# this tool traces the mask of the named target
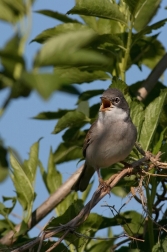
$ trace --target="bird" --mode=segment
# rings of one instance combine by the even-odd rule
[[[88,185],[90,180],[96,170],[99,180],[99,184],[103,183],[100,173],[100,169],[108,167],[115,163],[123,161],[127,157],[131,151],[136,141],[137,135],[137,130],[131,119],[130,114],[130,110],[128,104],[123,95],[121,91],[115,88],[109,88],[104,91],[101,97],[101,102],[97,120],[93,123],[87,133],[83,146],[83,154],[85,161],[83,168],[79,177],[72,187],[72,190],[84,192]]]

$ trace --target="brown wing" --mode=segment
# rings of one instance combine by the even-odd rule
[[[83,156],[86,157],[86,150],[89,145],[93,142],[92,133],[93,130],[95,130],[97,119],[91,126],[88,132],[87,133],[87,134],[84,141],[83,148]]]

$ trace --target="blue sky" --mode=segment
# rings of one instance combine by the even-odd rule
[[[77,97],[70,95],[66,95],[60,92],[54,93],[48,101],[44,101],[35,91],[27,98],[20,98],[12,101],[0,120],[0,137],[3,140],[6,147],[10,146],[17,150],[22,159],[27,159],[30,147],[35,142],[41,137],[43,137],[40,143],[40,158],[45,168],[46,166],[51,145],[53,150],[55,150],[61,140],[61,134],[57,135],[52,135],[51,132],[52,132],[57,121],[40,121],[30,119],[34,116],[43,111],[55,111],[59,108],[74,108],[76,103]],[[36,43],[28,44],[34,37],[44,30],[55,26],[60,23],[55,20],[33,12],[32,19],[32,29],[25,50],[25,56],[27,60],[28,69],[31,69],[34,54],[39,49],[40,45]],[[55,1],[37,0],[33,7],[33,11],[43,9],[49,9],[65,13],[74,5],[74,0],[68,0]],[[148,68],[144,67],[142,73],[135,65],[127,73],[127,77],[126,81],[129,85],[139,80],[145,79],[148,75],[150,71]],[[34,209],[40,205],[49,196],[38,172],[36,187],[37,197],[34,204]],[[122,203],[128,201],[128,198],[123,199],[112,196],[110,198],[108,196],[92,211],[98,211],[99,214],[103,214],[107,216],[111,216],[110,212],[104,208],[100,207],[105,201],[109,204],[117,204],[118,208],[120,207]],[[2,47],[5,43],[13,34],[13,29],[10,25],[0,21],[0,32],[4,35],[0,37],[0,47]],[[67,163],[56,166],[62,173],[65,181],[77,168],[77,161]],[[14,188],[9,177],[4,183],[0,184],[0,197],[5,196],[15,196]],[[94,88],[94,89],[107,88],[110,83],[109,81],[103,82],[97,81],[92,84],[88,84],[78,85],[78,88],[82,91]],[[161,9],[153,21],[155,22],[167,17],[167,12],[164,8],[166,4],[164,0],[163,0]],[[159,38],[167,50],[166,32],[166,28],[159,29],[163,31],[159,36]],[[0,104],[1,106],[8,93],[8,90],[3,90],[0,94]],[[21,207],[17,205],[13,212],[21,216],[22,214]],[[98,96],[90,100],[90,104],[100,101]],[[54,213],[52,212],[46,219],[42,221],[41,225],[45,225],[47,221]],[[38,234],[38,230],[34,229],[29,233],[33,236]],[[167,74],[163,76],[165,85],[167,85]],[[128,204],[128,206],[124,208],[124,211],[132,207],[132,204]],[[136,209],[139,210],[140,206],[136,204]],[[13,220],[17,223],[21,222],[17,219]],[[95,177],[96,183],[94,189],[97,185],[97,177]],[[114,231],[118,232],[118,229]]]

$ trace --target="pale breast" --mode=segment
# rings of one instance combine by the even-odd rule
[[[114,163],[124,160],[129,154],[136,140],[136,131],[135,126],[130,122],[132,121],[125,122],[121,120],[120,122],[114,123],[108,127],[104,129],[103,125],[97,125],[96,133],[95,131],[92,136],[93,140],[91,144],[88,147],[86,151],[86,160],[88,164],[94,167],[98,167],[100,168],[107,167],[113,164]]]

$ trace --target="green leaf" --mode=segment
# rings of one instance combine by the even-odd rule
[[[24,72],[21,77],[20,82],[29,87],[32,89],[36,89],[41,96],[45,99],[48,99],[53,92],[56,91],[60,90],[63,88],[64,84],[66,84],[64,79],[62,79],[59,75],[54,73],[52,74],[47,73],[45,74],[41,73],[37,74],[33,73],[28,73]]]
[[[114,76],[112,80],[112,84],[108,87],[112,88],[116,88],[120,90],[122,92],[124,93],[122,94],[127,94],[128,90],[128,87],[126,83],[118,78]]]
[[[46,231],[49,227],[49,229],[54,228],[61,225],[61,224],[65,224],[73,218],[82,210],[83,206],[83,201],[79,199],[77,199],[77,193],[72,192],[72,193],[65,198],[58,206],[57,209],[59,217],[55,218],[51,221],[48,224],[45,229]],[[71,203],[72,201],[72,205]]]
[[[45,30],[34,38],[31,42],[34,42],[43,43],[50,38],[72,31],[80,31],[89,29],[85,25],[78,23],[64,23],[66,24],[61,24],[52,28],[48,29]]]
[[[11,0],[0,0],[0,7],[1,5],[0,12],[0,19],[3,19],[1,20],[13,23],[17,22],[21,16],[22,16],[26,13],[26,9],[24,4],[22,0],[17,0],[16,2]]]
[[[88,118],[89,116],[89,105],[88,101],[83,101],[79,102],[78,106],[77,111],[79,111],[86,115]]]
[[[136,127],[137,129],[137,141],[139,141],[140,136],[142,127],[144,120],[145,113],[144,108],[144,107],[141,102],[137,101],[133,101],[131,102],[130,103],[130,113],[132,120],[132,121]]]
[[[151,143],[156,130],[157,126],[159,122],[160,115],[163,108],[167,93],[164,89],[159,96],[154,100],[146,107],[145,112],[145,119],[142,126],[141,133],[139,140],[142,146],[142,147],[145,151],[149,149]]]
[[[5,207],[5,211],[6,215],[9,215],[12,211],[14,208],[17,202],[17,201],[16,197],[7,197],[3,196],[3,202],[10,201],[11,201],[12,206],[10,207]]]
[[[79,23],[79,21],[75,19],[70,18],[66,15],[58,12],[57,11],[47,10],[39,10],[34,12],[41,14],[42,14],[49,17],[59,20],[65,23]]]
[[[53,193],[61,186],[62,182],[62,177],[59,171],[57,171],[54,161],[54,157],[51,149],[50,151],[48,162],[47,171],[47,173],[44,169],[41,162],[39,164],[41,173],[46,187],[49,193]]]
[[[123,217],[123,221],[124,221],[123,227],[126,233],[131,236],[140,235],[138,234],[143,234],[144,229],[143,226],[143,219],[144,217],[142,215],[135,211],[126,211],[125,213],[121,214],[121,217]],[[130,224],[129,222],[130,220]]]
[[[142,30],[152,19],[156,14],[156,13],[158,10],[160,6],[160,3],[163,1],[161,0],[148,0],[150,1],[146,1],[141,10],[135,21],[134,26],[134,28],[138,31]],[[130,1],[132,0],[128,0]]]
[[[46,120],[53,120],[58,119],[65,115],[66,113],[70,111],[74,111],[75,110],[60,109],[56,112],[42,112],[37,115],[34,117],[33,118],[33,119]]]
[[[20,77],[19,73],[17,73],[17,71],[16,67],[21,65],[24,70],[25,66],[25,63],[23,58],[19,53],[20,39],[21,39],[19,35],[17,34],[16,34],[8,41],[7,42],[4,47],[3,50],[0,50],[0,55],[2,63],[5,69],[5,73],[6,73],[8,77],[16,78]]]
[[[94,16],[102,18],[105,18],[113,20],[118,21],[126,25],[127,25],[126,19],[123,13],[119,10],[119,6],[115,3],[114,4],[111,2],[107,0],[102,0],[104,1],[98,0],[94,0],[90,2],[89,0],[77,0],[76,4],[71,10],[66,13],[69,14],[76,14],[90,16]]]
[[[77,111],[72,111],[74,112],[68,112],[60,119],[59,120],[57,124],[54,129],[53,133],[56,134],[65,129],[65,128],[72,127],[80,127],[84,125],[89,122],[90,122],[90,120],[86,115],[81,112]]]
[[[0,182],[2,182],[7,178],[8,174],[8,166],[9,166],[7,158],[7,150],[3,145],[2,141],[0,139]]]
[[[106,73],[104,71],[98,70],[90,70],[90,71],[86,69],[74,67],[65,68],[61,67],[63,68],[56,67],[55,69],[55,73],[59,75],[63,78],[65,79],[66,83],[71,84],[75,83],[80,84],[87,82],[85,83],[90,83],[95,80],[105,80],[110,79],[110,76]]]
[[[94,30],[85,30],[81,31],[74,31],[65,33],[55,37],[50,38],[43,46],[38,53],[35,58],[34,65],[37,66],[48,66],[52,65],[57,66],[76,66],[95,65],[108,64],[109,60],[108,58],[104,56],[99,53],[86,49],[81,49],[84,48],[90,45],[90,43],[98,36],[92,31]]]
[[[138,15],[147,1],[148,0],[124,0],[126,4],[127,4],[132,15],[135,17]]]
[[[167,238],[166,237],[162,237],[164,238],[159,239],[157,243],[158,244],[155,244],[152,250],[152,252],[162,252],[160,251],[164,252],[163,251],[165,252],[167,247]]]
[[[90,99],[95,96],[99,95],[103,95],[102,94],[104,91],[104,89],[100,89],[98,90],[89,90],[81,93],[78,99],[77,103],[81,102],[82,101],[86,101]]]
[[[79,159],[83,156],[82,153],[82,148],[83,147],[74,145],[69,147],[67,143],[61,143],[58,147],[54,153],[54,162],[57,164],[64,162],[66,162],[72,160]]]
[[[108,241],[95,241],[97,242],[86,251],[89,252],[103,252],[101,251],[110,252],[111,250],[111,248],[114,242],[114,239],[112,239]]]
[[[33,185],[34,185],[38,163],[39,144],[39,142],[37,142],[35,143],[31,146],[29,155],[29,159],[24,161],[22,166],[25,173],[26,173],[27,177],[31,183]]]
[[[34,177],[36,170],[36,161],[38,153],[37,150],[38,148],[35,143],[31,150],[30,157],[29,161],[26,161],[26,164],[32,164],[33,168],[32,166],[31,170],[33,173],[33,175],[29,175],[31,174],[27,172],[27,169],[25,173],[24,166],[24,164],[22,165],[18,162],[14,155],[13,154],[11,149],[10,152],[10,163],[12,168],[11,173],[10,175],[13,182],[16,190],[17,196],[19,202],[23,208],[23,210],[26,210],[24,218],[24,220],[26,223],[29,219],[31,214],[34,198],[35,198],[34,189],[32,185],[32,180],[31,182],[30,178]]]
[[[153,30],[156,30],[163,26],[164,26],[167,21],[167,19],[164,19],[160,21],[153,24],[149,26],[147,26],[144,28],[139,32],[133,35],[133,39],[132,44],[134,44],[138,39],[142,38],[143,35],[151,33]]]
[[[157,40],[157,35],[153,35],[155,36],[145,37],[144,35],[144,37],[140,39],[132,46],[130,54],[131,58],[131,64],[129,61],[129,68],[132,64],[136,64],[140,66],[142,64],[143,64],[152,69],[153,68],[154,68],[164,55],[165,53],[165,49],[160,41]]]

